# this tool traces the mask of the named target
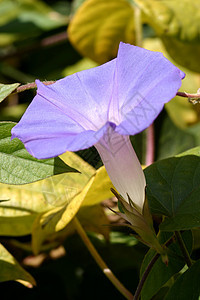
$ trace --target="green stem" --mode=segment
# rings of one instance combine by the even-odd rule
[[[154,265],[160,256],[159,252],[158,254],[157,252],[153,257],[152,259],[145,270],[137,287],[133,300],[138,300],[140,297],[141,292],[145,282],[148,276]],[[174,242],[174,234],[172,237],[165,242],[164,246],[167,247]]]
[[[143,38],[142,29],[141,12],[141,10],[136,4],[134,7],[134,13],[135,29],[135,45],[139,47],[142,47],[142,42]]]
[[[111,270],[110,270],[96,250],[91,242],[83,228],[77,218],[75,217],[73,220],[73,222],[78,233],[85,245],[96,262],[99,266],[102,271],[105,275],[112,283],[116,288],[126,299],[131,300],[133,299],[133,296],[124,286],[116,277]]]
[[[158,253],[156,253],[150,262],[145,270],[139,283],[136,290],[133,300],[138,300],[140,296],[142,289],[147,278],[153,266],[160,256],[160,254]]]
[[[181,234],[179,231],[175,231],[175,235],[178,243],[179,243],[179,246],[181,250],[186,263],[188,267],[191,267],[192,263],[192,261],[189,254],[184,242]]]

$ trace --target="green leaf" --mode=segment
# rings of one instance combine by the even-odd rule
[[[191,133],[190,135],[185,131],[180,129],[173,124],[173,123],[168,116],[163,122],[161,128],[160,132],[160,136],[158,150],[158,159],[162,159],[168,157],[173,156],[191,147],[191,145],[195,146],[194,138]]]
[[[198,300],[200,295],[200,287],[199,283],[200,271],[200,260],[199,260],[193,264],[190,268],[181,275],[178,278],[175,282],[164,299],[167,300],[178,300],[176,299],[186,300],[190,299],[194,300]]]
[[[169,37],[162,37],[162,40],[166,49],[171,57],[179,64],[184,67],[192,71],[200,73],[200,62],[199,58],[200,54],[200,39],[198,42],[192,43],[183,42],[175,38]]]
[[[172,100],[165,104],[165,107],[169,115],[173,122],[178,128],[185,129],[189,127],[194,124],[199,122],[199,118],[198,105],[191,105],[187,100],[187,98],[176,96]],[[153,51],[157,51],[162,52],[164,56],[184,72],[187,74],[182,83],[180,90],[182,91],[186,91],[189,93],[196,93],[199,87],[199,74],[193,72],[179,65],[170,57],[159,38],[152,38],[144,40],[144,48]],[[180,55],[180,50],[177,54]],[[170,134],[169,131],[168,129],[168,134]],[[177,119],[177,115],[179,116]]]
[[[193,148],[186,151],[182,153],[177,155],[177,157],[180,157],[188,155],[193,155],[200,156],[200,147],[199,146],[194,148]]]
[[[0,277],[0,282],[8,281],[13,280],[17,281],[29,288],[34,287],[32,286],[37,284],[34,279],[28,272],[24,270],[10,253],[6,250],[2,244],[0,244],[0,270],[1,268]]]
[[[69,25],[68,30],[69,39],[73,45],[82,55],[90,58],[99,63],[103,63],[111,59],[116,56],[120,40],[121,41],[134,44],[135,39],[134,24],[134,13],[133,6],[126,0],[87,0],[80,6]]]
[[[92,206],[99,203],[113,195],[109,189],[113,186],[106,172],[105,167],[100,167],[93,176],[85,186],[82,191],[73,198],[66,204],[62,206],[52,209],[45,213],[38,216],[34,223],[33,227],[32,236],[32,241],[33,249],[34,253],[39,253],[42,243],[50,236],[56,232],[64,229],[70,222],[77,213],[81,206]]]
[[[194,152],[191,150],[188,156],[184,154],[175,157],[159,161],[146,168],[144,172],[147,180],[147,195],[152,213],[166,216],[160,226],[160,229],[166,231],[170,231],[186,229],[190,229],[194,227],[198,227],[200,223],[200,201],[199,197],[200,189],[200,157],[196,155],[198,152],[195,147]]]
[[[178,272],[184,267],[185,263],[184,258],[182,258],[182,254],[180,250],[179,246],[176,242],[169,246],[170,251],[168,253],[169,262],[167,267],[163,262],[160,256],[152,268],[146,280],[141,293],[142,300],[150,300],[171,277]],[[153,257],[157,253],[151,248],[146,255],[143,261],[140,272],[140,278],[141,278],[145,270]],[[193,242],[192,235],[191,231],[185,231],[182,235],[184,241],[189,253],[192,251],[192,246]],[[165,232],[162,232],[159,238],[162,243],[166,242],[166,241],[173,235]]]
[[[200,29],[198,26],[200,23],[200,4],[198,0],[194,0],[192,3],[190,0],[181,0],[183,1],[175,0],[171,1],[165,0],[160,1],[154,0],[134,0],[141,8],[145,14],[152,26],[156,31],[159,35],[163,35],[176,37],[183,41],[192,42],[199,41],[199,37]]]
[[[0,236],[23,236],[31,233],[33,222],[39,214],[43,213],[69,202],[74,196],[82,190],[84,186],[95,172],[93,168],[74,153],[68,152],[61,156],[62,160],[66,163],[71,165],[80,171],[82,173],[72,173],[62,174],[44,179],[36,182],[24,185],[16,185],[0,184],[0,201],[6,199],[8,200],[0,203]]]
[[[181,129],[175,126],[168,116],[166,116],[161,125],[160,128],[159,142],[157,152],[157,159],[163,159],[169,157],[171,157],[177,155],[182,152],[187,150],[200,144],[200,138],[199,134],[200,130],[200,124],[197,124],[184,130]],[[193,152],[195,150],[191,149],[193,150],[188,150]],[[195,154],[196,156],[196,153],[192,153]]]
[[[59,158],[55,158],[43,160],[39,160],[33,157],[28,153],[24,147],[23,143],[16,139],[11,140],[11,130],[15,123],[9,122],[0,122],[0,164],[1,168],[0,177],[0,182],[10,184],[25,184],[36,181],[55,175],[68,172],[78,172],[73,168],[72,168],[67,165]]]
[[[183,1],[176,0],[170,1],[164,0],[160,1],[154,0],[136,0],[135,2],[139,5],[144,13],[148,23],[153,27],[158,36],[160,36],[167,50],[173,59],[183,66],[192,70],[192,71],[199,72],[200,70],[200,62],[199,58],[200,52],[200,25],[200,4],[199,0],[195,0],[191,2],[190,0],[181,0]]]
[[[58,28],[58,27],[67,25],[68,21],[68,16],[65,16],[54,10],[43,1],[36,0],[32,1],[23,0],[15,1],[9,0],[0,1],[0,46],[6,46],[11,44],[15,41],[22,40],[39,35],[42,31],[46,31]]]
[[[12,84],[0,84],[0,103],[15,90],[20,84],[21,83],[16,83]]]

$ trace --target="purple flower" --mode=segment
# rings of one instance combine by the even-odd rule
[[[37,80],[37,94],[20,121],[12,130],[12,138],[18,137],[24,144],[27,150],[36,158],[43,159],[57,156],[67,151],[78,151],[95,145],[104,163],[111,180],[120,194],[127,200],[127,193],[141,211],[144,201],[144,195],[145,179],[140,165],[129,139],[129,135],[135,135],[149,126],[161,111],[165,103],[174,97],[181,85],[181,81],[184,77],[184,73],[167,60],[161,53],[149,51],[129,44],[120,43],[117,58],[98,67],[80,72],[59,80],[50,86],[46,86]]]

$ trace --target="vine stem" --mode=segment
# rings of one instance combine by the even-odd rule
[[[76,217],[73,219],[73,223],[75,227],[77,232],[87,248],[94,259],[104,274],[111,282],[115,287],[125,298],[129,300],[133,300],[133,296],[124,286],[116,277],[113,273],[108,267],[99,254],[91,242],[83,228],[78,219]]]
[[[136,4],[134,7],[134,15],[135,31],[135,45],[139,47],[142,47],[142,42],[143,38],[142,27],[141,15],[141,11],[140,6],[139,8]]]
[[[190,256],[183,240],[181,233],[179,231],[175,231],[175,235],[178,243],[181,250],[186,263],[188,267],[191,267],[192,266],[192,262]]]
[[[33,83],[28,83],[24,85],[19,86],[13,93],[13,94],[23,92],[23,91],[36,88],[37,86],[35,82],[31,82]],[[56,82],[57,81],[43,81],[42,83],[46,85],[50,85]]]
[[[148,265],[146,269],[143,274],[143,275],[137,287],[133,300],[138,300],[140,296],[142,289],[147,278],[153,266],[160,256],[160,254],[158,253],[156,253]]]
[[[199,99],[200,98],[200,94],[198,93],[194,94],[183,92],[177,92],[177,94],[175,95],[188,98]]]
[[[160,256],[159,252],[158,254],[157,252],[153,257],[152,259],[145,270],[138,285],[135,293],[134,296],[133,300],[138,300],[140,297],[141,292],[145,282],[152,268]],[[164,247],[167,247],[174,242],[174,234],[170,239],[165,242]]]
[[[146,153],[145,164],[146,166],[151,165],[154,161],[155,146],[154,142],[155,138],[154,133],[154,124],[152,124],[147,128],[146,133]]]
[[[152,164],[154,160],[154,126],[153,124],[149,126],[146,131],[146,150],[145,165],[147,166]],[[143,32],[141,16],[141,10],[139,6],[135,5],[134,6],[134,14],[135,32],[135,45],[141,47],[142,47],[143,43]]]
[[[46,37],[39,41],[25,47],[22,48],[24,49],[19,49],[12,51],[0,56],[0,61],[14,57],[19,56],[21,56],[34,51],[40,48],[42,48],[54,45],[59,43],[64,42],[68,40],[68,36],[66,30],[65,31],[54,34],[50,36]]]

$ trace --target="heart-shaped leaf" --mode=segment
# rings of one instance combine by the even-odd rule
[[[167,267],[163,262],[160,256],[159,258],[153,266],[145,282],[143,287],[141,296],[142,300],[150,300],[159,290],[172,276],[180,271],[184,267],[185,263],[184,258],[182,258],[182,254],[179,246],[177,242],[170,245],[169,248],[170,250],[168,254],[169,262]],[[147,253],[144,259],[142,264],[140,273],[142,274],[140,276],[141,278],[145,270],[153,257],[156,253],[154,249],[150,249]],[[192,251],[193,240],[191,231],[185,231],[182,235],[182,237],[189,253]],[[173,234],[162,232],[159,238],[162,244],[167,241]]]
[[[141,8],[146,17],[147,21],[154,29],[157,34],[161,37],[164,44],[167,50],[173,59],[178,63],[196,72],[200,72],[200,62],[199,58],[200,54],[200,8],[200,4],[199,0],[193,0],[192,2],[189,0],[181,0],[183,1],[176,0],[170,1],[164,0],[160,1],[154,0],[134,0]]]
[[[111,59],[116,56],[120,40],[121,41],[129,43],[134,43],[135,39],[134,26],[134,13],[133,6],[126,0],[87,0],[80,6],[69,25],[68,30],[69,39],[74,46],[82,55],[90,58],[99,63],[103,63]]]
[[[200,160],[198,147],[188,153],[184,153],[176,157],[166,159],[157,162],[145,169],[145,174],[147,182],[147,195],[152,213],[166,216],[160,226],[160,229],[166,231],[170,231],[186,229],[190,229],[194,227],[198,227],[200,223],[200,201],[199,197],[200,189]]]
[[[175,300],[179,299],[184,300],[192,299],[193,300],[198,300],[200,295],[200,287],[199,283],[200,271],[200,260],[198,260],[186,271],[181,275],[178,278],[173,285],[164,299],[167,300]]]

